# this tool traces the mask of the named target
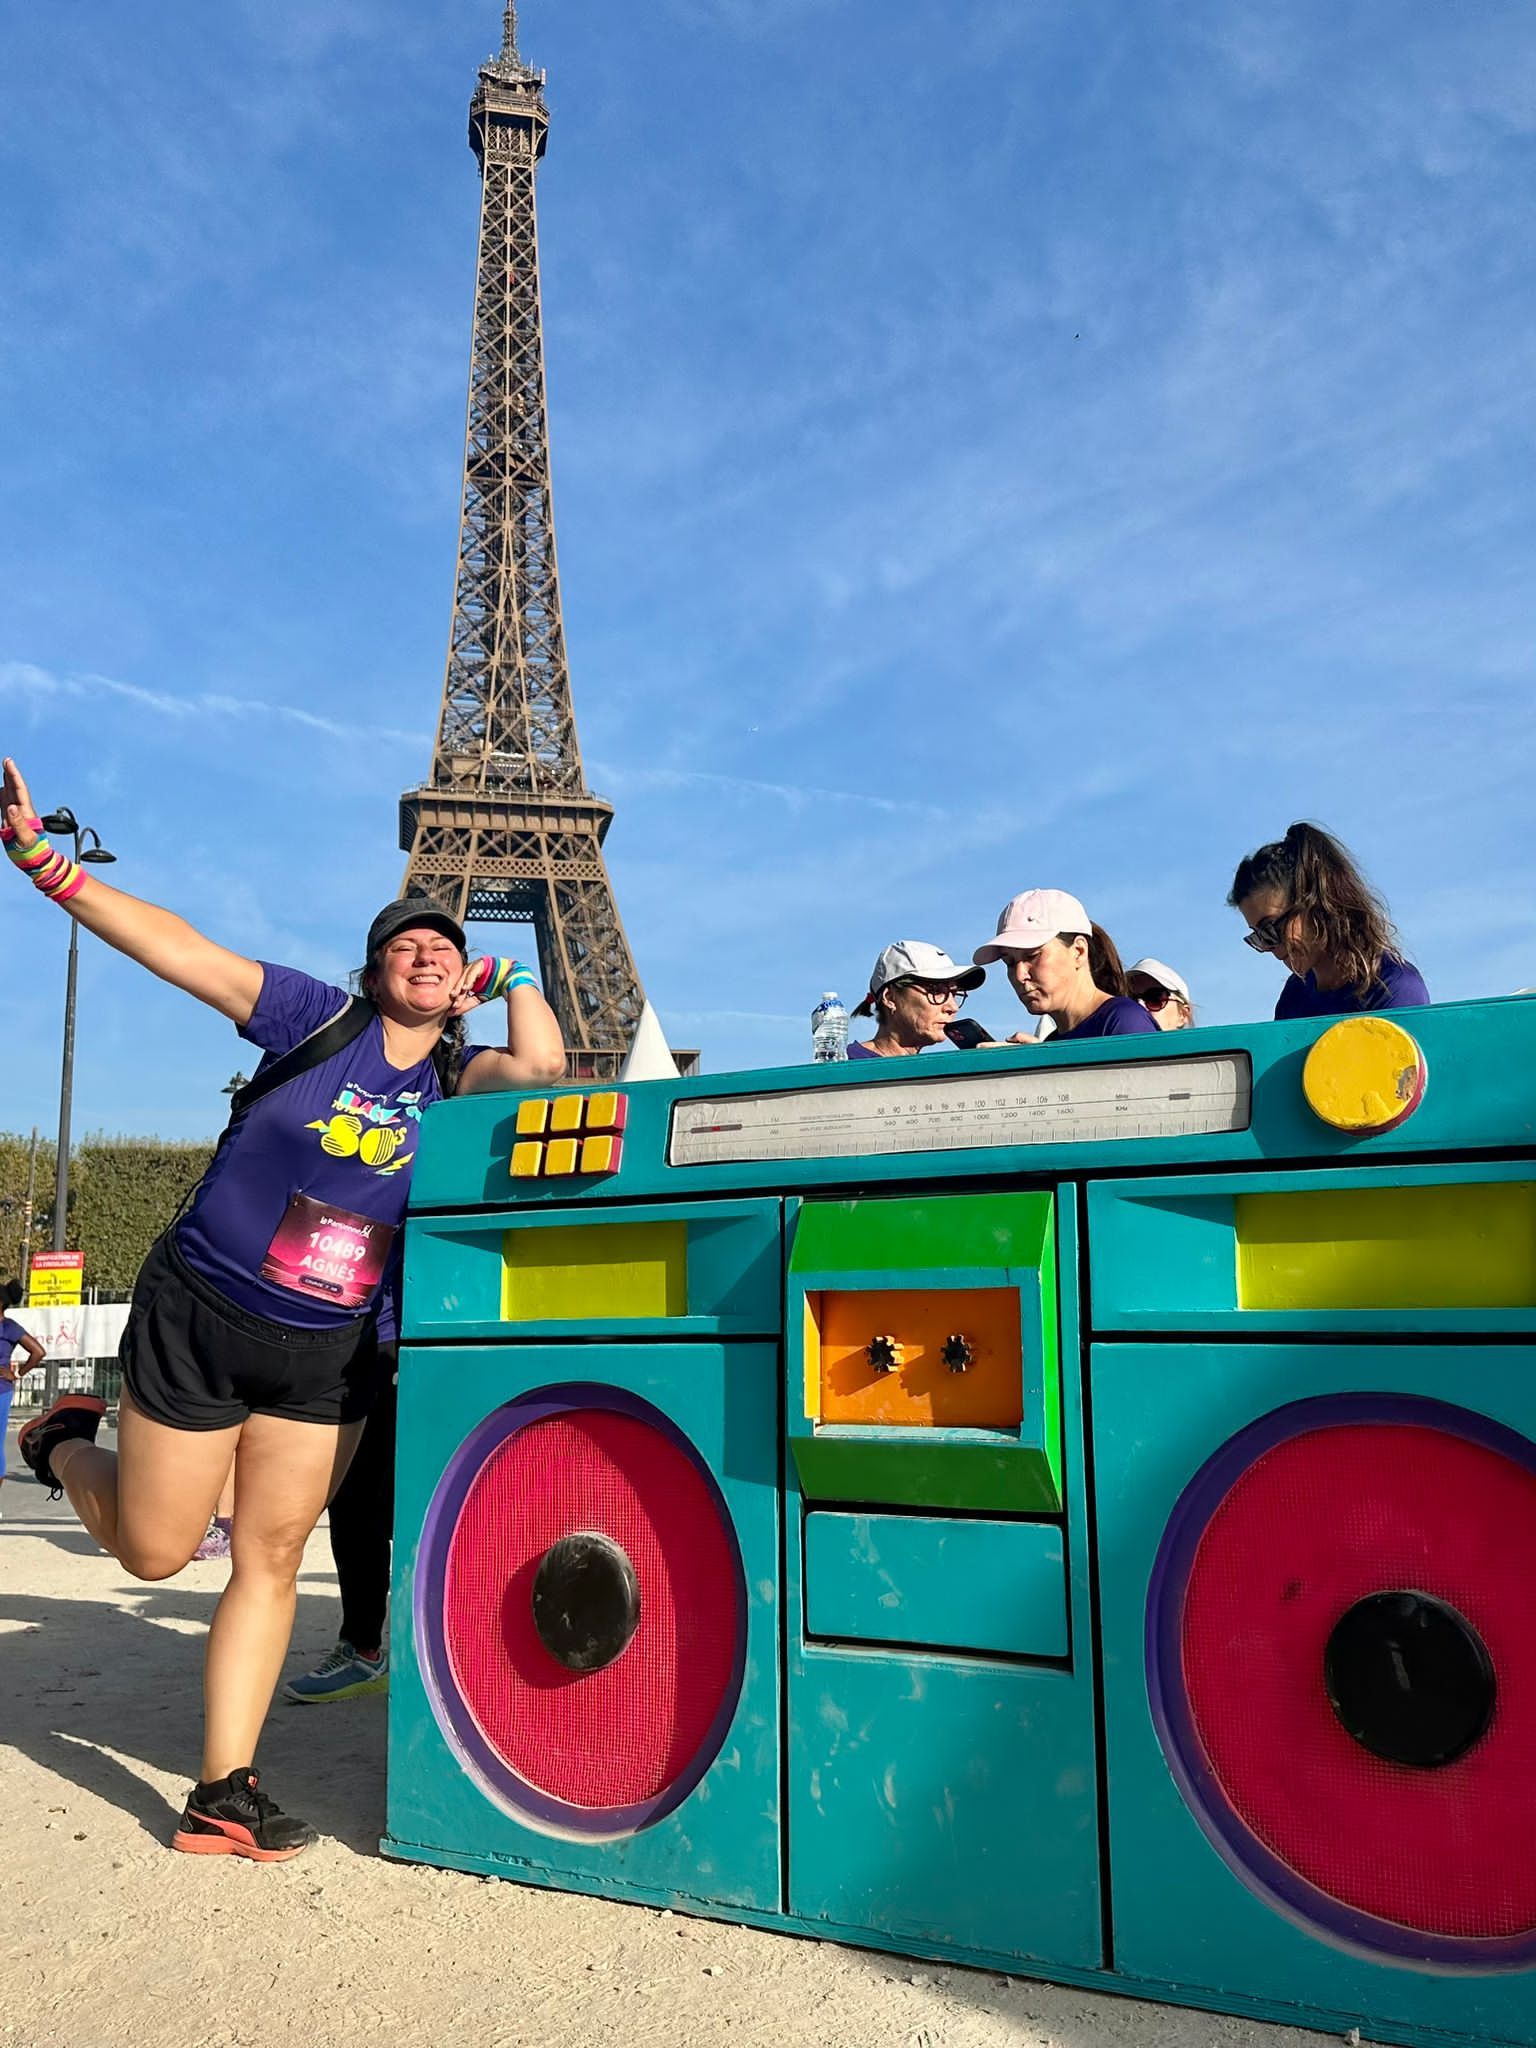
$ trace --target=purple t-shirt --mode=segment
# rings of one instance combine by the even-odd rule
[[[1109,1036],[1138,1035],[1159,1030],[1155,1020],[1141,1003],[1132,998],[1115,996],[1110,998],[1078,1025],[1068,1030],[1058,1030],[1042,1043],[1049,1046],[1075,1040]]]
[[[236,1305],[275,1322],[309,1329],[337,1327],[364,1315],[384,1289],[379,1336],[393,1339],[402,1229],[421,1116],[442,1095],[431,1057],[399,1070],[385,1058],[382,1020],[374,1016],[354,1043],[260,1100],[221,1143],[188,1212],[177,1227],[177,1246],[189,1265]],[[256,1075],[332,1017],[346,1000],[344,991],[290,968],[263,962],[263,983],[253,1014],[239,1034],[264,1052]]]
[[[1310,971],[1304,978],[1291,974],[1282,989],[1275,1011],[1276,1019],[1349,1014],[1369,1010],[1427,1006],[1431,1000],[1424,980],[1415,965],[1392,956],[1383,956],[1378,982],[1365,989],[1353,985],[1325,991],[1318,988]]]
[[[6,1384],[10,1385],[11,1363],[15,1351],[28,1334],[20,1325],[10,1318],[0,1319],[0,1377],[4,1378]]]

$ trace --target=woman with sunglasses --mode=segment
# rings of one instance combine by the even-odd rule
[[[1149,956],[1136,961],[1126,972],[1128,993],[1147,1010],[1159,1030],[1167,1031],[1190,1027],[1194,1021],[1194,1011],[1186,981],[1163,962]]]
[[[1366,880],[1343,844],[1314,824],[1293,822],[1283,840],[1263,845],[1239,863],[1227,901],[1248,923],[1244,942],[1256,951],[1275,955],[1290,972],[1274,1010],[1277,1019],[1428,1005],[1430,997],[1421,973],[1401,954],[1385,903]]]
[[[853,1010],[856,1017],[875,1017],[878,1028],[872,1041],[848,1043],[849,1060],[914,1055],[945,1041],[948,1031],[967,995],[986,980],[983,969],[963,968],[939,947],[920,941],[897,941],[881,952],[871,973],[868,993]]]
[[[1079,899],[1059,890],[1031,890],[1012,898],[1000,915],[995,937],[972,955],[978,966],[1004,959],[1015,994],[1032,1016],[1050,1018],[1055,1029],[1043,1044],[1052,1047],[1069,1040],[1152,1033],[1159,1028],[1146,1008],[1128,994],[1124,969],[1110,935],[1090,919]]]

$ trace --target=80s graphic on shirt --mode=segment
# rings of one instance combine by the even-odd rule
[[[175,1235],[185,1262],[239,1308],[289,1326],[316,1329],[350,1321],[391,1290],[421,1118],[444,1092],[430,1054],[404,1069],[389,1059],[381,1020],[375,1015],[354,1042],[259,1100],[226,1134]],[[345,991],[292,968],[263,962],[263,989],[241,1036],[263,1050],[262,1070],[332,1018],[346,1001]],[[382,1330],[393,1303],[382,1300],[379,1319]]]
[[[413,1159],[414,1152],[401,1152],[411,1135],[397,1119],[419,1124],[423,1107],[418,1090],[402,1093],[393,1104],[377,1101],[350,1082],[335,1097],[330,1117],[309,1122],[303,1128],[320,1133],[320,1148],[333,1158],[358,1158],[362,1164],[382,1174],[398,1173]]]

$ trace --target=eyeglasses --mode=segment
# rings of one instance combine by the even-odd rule
[[[921,993],[931,1005],[937,1007],[952,999],[957,1008],[964,1005],[968,991],[952,984],[935,984],[909,979],[895,983],[895,988],[914,989]]]
[[[1283,942],[1285,926],[1296,910],[1293,905],[1276,916],[1260,919],[1244,936],[1244,943],[1252,949],[1261,953],[1271,954],[1277,952]]]
[[[1175,992],[1159,986],[1153,986],[1141,991],[1132,991],[1134,999],[1151,1013],[1160,1012],[1171,1001],[1184,1000]]]

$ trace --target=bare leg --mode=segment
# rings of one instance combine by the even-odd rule
[[[363,1424],[322,1425],[257,1414],[248,1419],[239,1435],[231,1575],[210,1627],[205,1666],[205,1740],[201,1777],[209,1783],[251,1764],[292,1633],[297,1576],[306,1543],[332,1493],[341,1482]]]
[[[57,1445],[49,1456],[53,1471],[88,1532],[134,1576],[151,1581],[171,1577],[187,1563],[206,1530],[240,1432],[238,1428],[213,1431],[176,1430],[151,1420],[138,1411],[125,1391],[119,1407],[119,1449],[115,1454],[76,1438]]]

